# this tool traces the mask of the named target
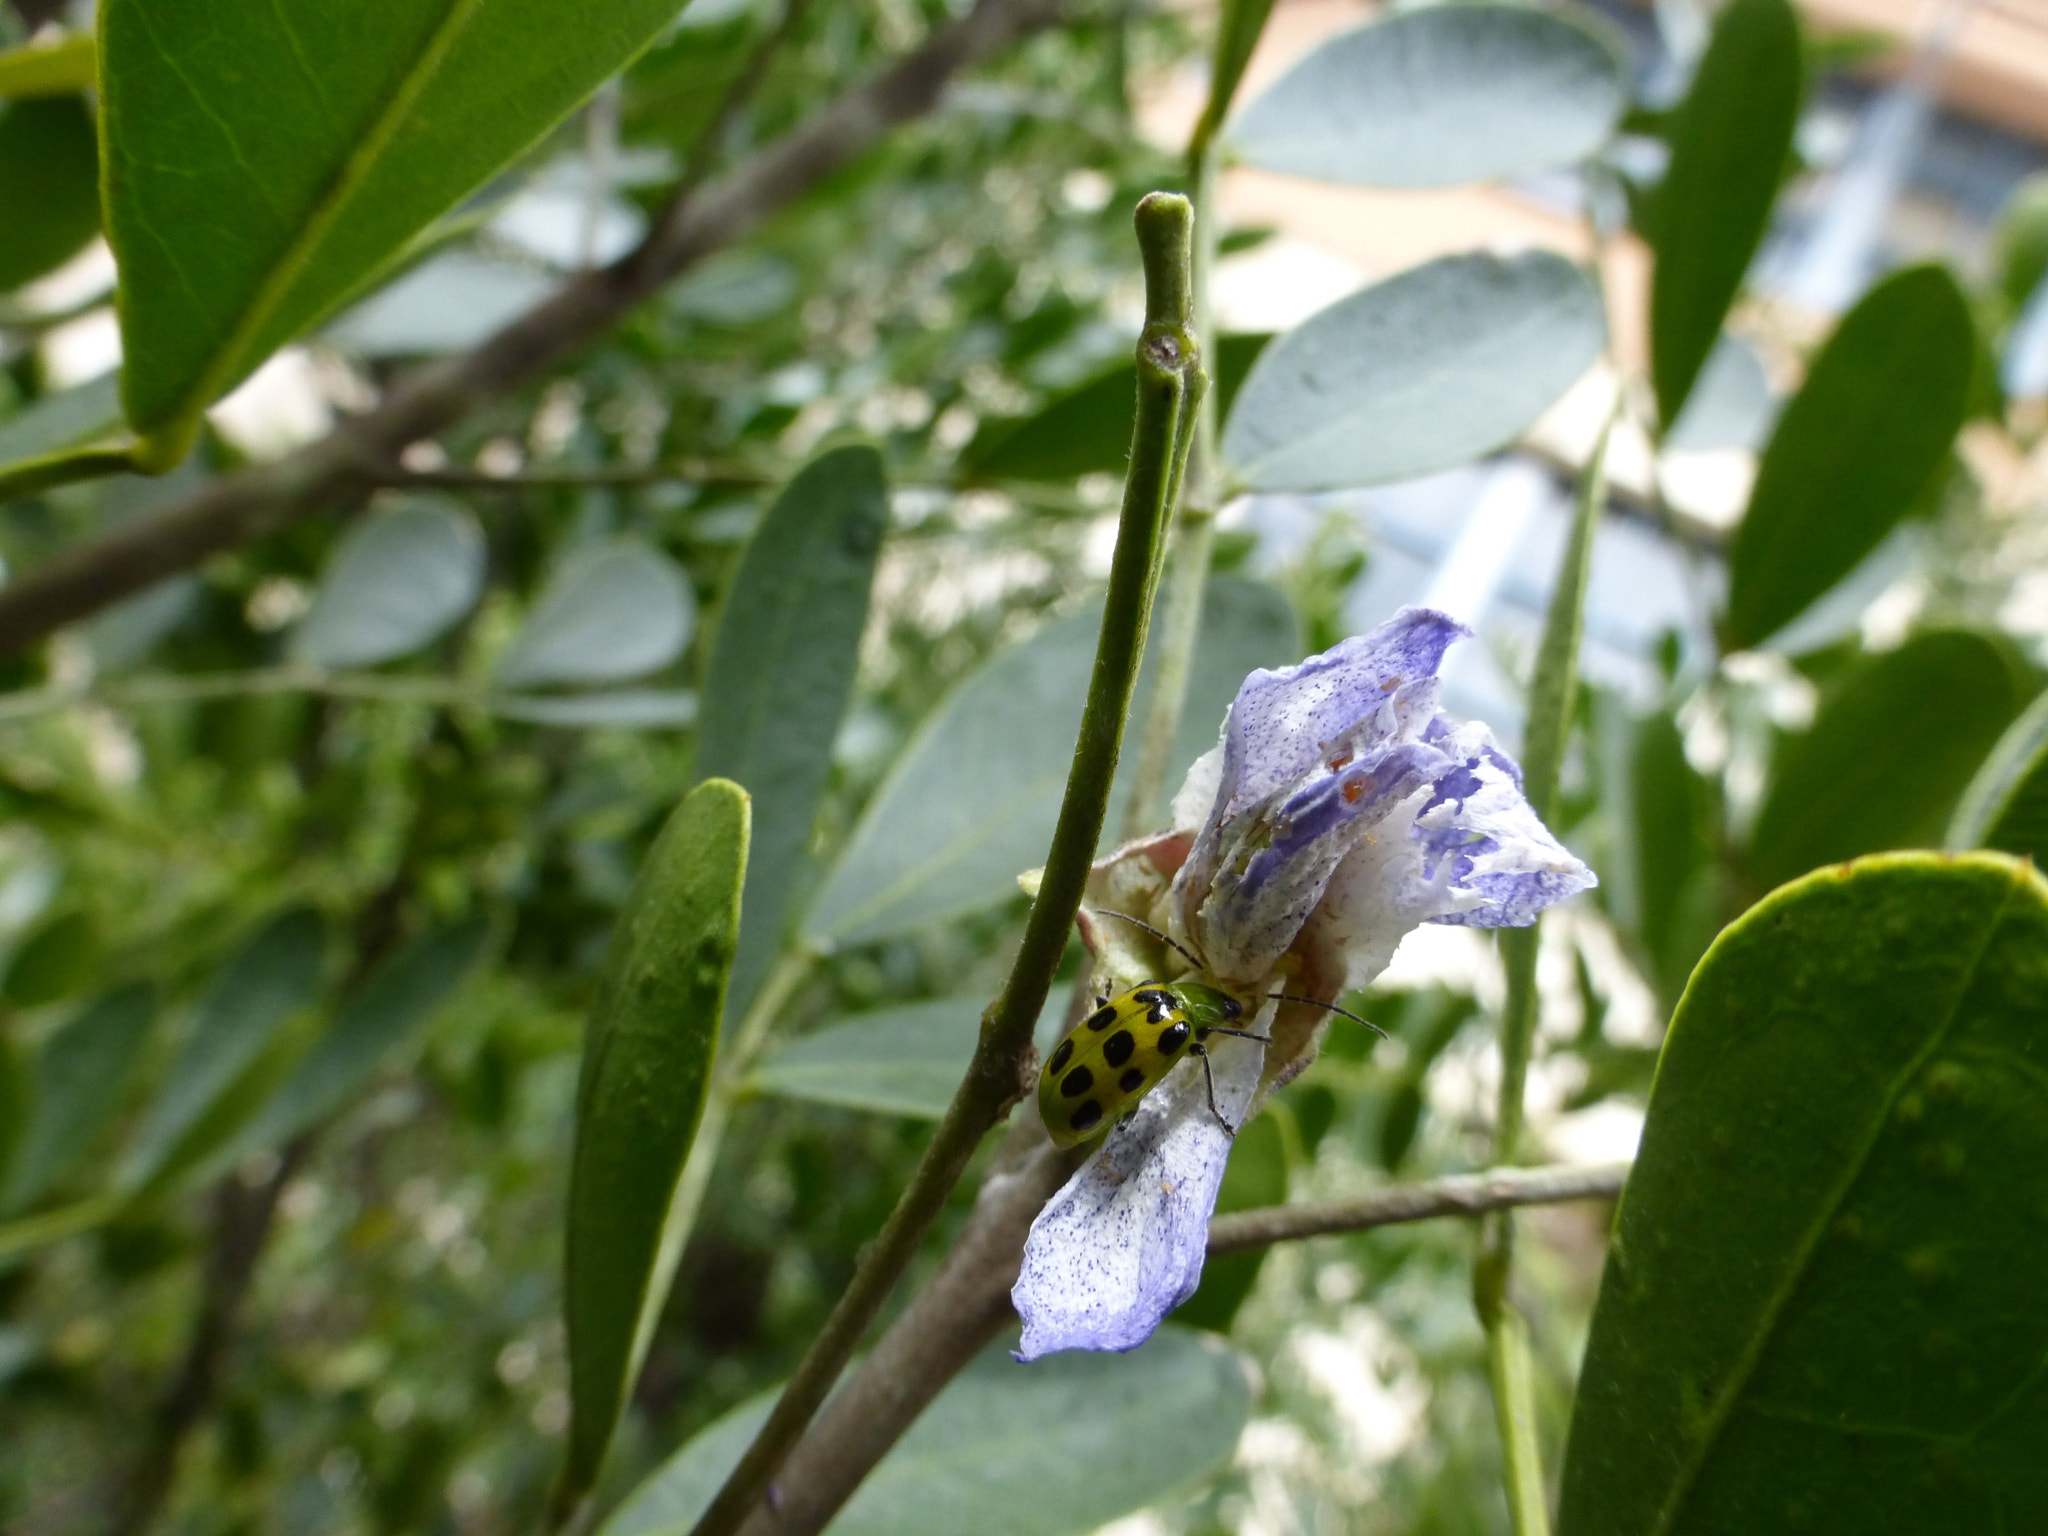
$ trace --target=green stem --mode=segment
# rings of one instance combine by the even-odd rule
[[[1555,804],[1577,686],[1577,665],[1591,552],[1605,498],[1604,464],[1614,419],[1611,415],[1580,478],[1572,524],[1552,595],[1530,685],[1523,757],[1524,793],[1535,813],[1547,822]],[[1474,1304],[1487,1335],[1489,1371],[1503,1446],[1506,1493],[1516,1536],[1546,1536],[1549,1529],[1534,1399],[1534,1375],[1527,1325],[1509,1296],[1515,1230],[1511,1213],[1502,1210],[1483,1222],[1474,1269]],[[1526,1079],[1538,1011],[1537,976],[1540,926],[1500,930],[1498,941],[1506,982],[1500,1037],[1501,1077],[1494,1137],[1494,1163],[1512,1164],[1522,1135]]]
[[[1200,353],[1191,329],[1190,207],[1182,197],[1155,193],[1139,202],[1135,223],[1147,284],[1147,322],[1137,348],[1138,404],[1132,456],[1095,664],[1060,816],[1022,941],[1004,991],[985,1013],[974,1058],[899,1201],[751,1445],[692,1530],[691,1536],[730,1536],[758,1503],[782,1462],[812,1419],[912,1257],[984,1135],[1028,1089],[1032,1066],[1032,1032],[1067,940],[1104,825],[1125,722],[1143,651],[1171,499],[1188,453],[1184,406],[1201,379]]]

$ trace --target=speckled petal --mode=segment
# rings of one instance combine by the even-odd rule
[[[1137,1347],[1199,1286],[1208,1232],[1232,1137],[1211,1111],[1200,1060],[1185,1059],[1050,1201],[1033,1222],[1012,1300],[1025,1326],[1017,1359],[1027,1361],[1064,1349],[1123,1351]],[[1265,1049],[1252,1040],[1224,1039],[1211,1042],[1218,1104],[1234,1122],[1242,1121],[1256,1088]]]
[[[1487,727],[1476,722],[1443,732],[1439,739],[1456,760],[1456,766],[1438,778],[1432,797],[1417,813],[1413,838],[1423,850],[1427,875],[1438,879],[1447,874],[1453,888],[1465,897],[1454,908],[1427,919],[1440,924],[1479,927],[1515,927],[1531,925],[1542,910],[1598,883],[1594,872],[1562,846],[1538,818],[1523,795],[1520,769],[1498,746]]]

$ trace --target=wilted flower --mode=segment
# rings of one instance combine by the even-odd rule
[[[1523,798],[1520,771],[1482,723],[1460,724],[1438,711],[1438,670],[1448,645],[1471,632],[1441,612],[1413,608],[1290,669],[1252,672],[1228,712],[1218,746],[1195,764],[1173,806],[1177,832],[1130,847],[1097,872],[1097,900],[1168,928],[1215,981],[1247,999],[1282,991],[1327,1000],[1372,981],[1405,935],[1423,922],[1483,927],[1528,926],[1542,909],[1596,883],[1592,872],[1552,837]],[[1123,1350],[1139,1345],[1197,1286],[1232,1133],[1211,1109],[1200,1063],[1187,1060],[1149,1095],[1043,1210],[1033,1225],[1013,1298],[1024,1325],[1021,1360],[1068,1348]],[[1290,1007],[1270,1050],[1251,1040],[1225,1040],[1211,1050],[1217,1106],[1232,1125],[1313,1056],[1314,1012]],[[1114,937],[1084,922],[1099,955]],[[1275,1021],[1275,1003],[1265,1001],[1261,1028]]]

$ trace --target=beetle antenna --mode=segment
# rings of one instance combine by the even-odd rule
[[[1183,956],[1197,972],[1203,969],[1199,960],[1184,946],[1157,928],[1141,920],[1124,913],[1108,909],[1099,909],[1092,914],[1098,917],[1113,917],[1140,928],[1169,946]]]
[[[1332,1003],[1300,995],[1276,993],[1267,995],[1272,999],[1288,1001],[1321,1008],[1330,1013],[1340,1015],[1359,1023],[1384,1038],[1388,1038],[1388,1031],[1364,1018]]]

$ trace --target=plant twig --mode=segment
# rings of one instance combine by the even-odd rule
[[[1286,1241],[1452,1215],[1474,1216],[1524,1206],[1619,1196],[1631,1164],[1621,1162],[1589,1165],[1561,1165],[1526,1168],[1498,1167],[1481,1172],[1383,1188],[1351,1198],[1277,1206],[1222,1215],[1211,1220],[1208,1250],[1209,1258]]]
[[[1566,549],[1562,557],[1530,685],[1523,759],[1525,796],[1536,815],[1547,822],[1555,802],[1577,685],[1577,664],[1592,546],[1604,502],[1604,464],[1615,416],[1611,413],[1582,474]],[[1527,1324],[1510,1298],[1514,1231],[1512,1216],[1504,1209],[1483,1223],[1475,1256],[1473,1287],[1475,1307],[1487,1337],[1489,1370],[1504,1453],[1504,1479],[1512,1523],[1517,1536],[1547,1536],[1549,1527],[1545,1486],[1535,1420],[1534,1375]],[[1501,1017],[1501,1078],[1494,1136],[1494,1160],[1499,1164],[1511,1163],[1522,1136],[1526,1079],[1537,1015],[1536,973],[1540,942],[1540,925],[1499,933],[1507,989]]]
[[[398,385],[378,406],[283,459],[217,480],[157,515],[46,563],[0,592],[0,655],[11,654],[167,576],[314,514],[358,505],[408,445],[444,431],[488,401],[533,381],[614,327],[676,275],[736,241],[877,143],[891,128],[933,110],[951,78],[1060,18],[1065,0],[980,0],[974,9],[870,81],[829,103],[791,132],[681,200],[636,249],[609,266],[578,276],[474,349],[422,369]]]
[[[1131,464],[1093,673],[1060,815],[1039,887],[1005,990],[985,1013],[974,1057],[942,1120],[895,1208],[757,1436],[696,1525],[691,1536],[730,1536],[746,1519],[819,1408],[918,1246],[983,1136],[1028,1089],[1033,1055],[1031,1035],[1071,928],[1099,840],[1145,639],[1171,498],[1187,455],[1186,409],[1205,381],[1190,325],[1190,205],[1181,197],[1155,193],[1139,202],[1136,226],[1147,286],[1147,322],[1136,351],[1138,398]]]
[[[310,1150],[313,1134],[306,1131],[287,1145],[268,1174],[252,1186],[234,1173],[222,1180],[215,1193],[213,1235],[206,1259],[201,1298],[186,1351],[177,1372],[153,1416],[146,1448],[119,1497],[110,1530],[139,1536],[150,1527],[170,1491],[184,1443],[210,1410],[253,1275],[272,1226],[279,1196]]]
[[[1035,1116],[1020,1115],[962,1230],[936,1275],[884,1334],[849,1381],[829,1402],[783,1466],[775,1509],[758,1508],[739,1536],[814,1536],[830,1522],[861,1482],[952,1378],[1013,1321],[1009,1294],[1018,1274],[1025,1237],[1036,1214],[1070,1174],[1077,1158],[1052,1148]],[[1285,1241],[1447,1216],[1471,1216],[1515,1206],[1615,1197],[1622,1188],[1628,1164],[1490,1170],[1381,1189],[1355,1198],[1263,1208],[1213,1218],[1210,1227],[1210,1258]]]

